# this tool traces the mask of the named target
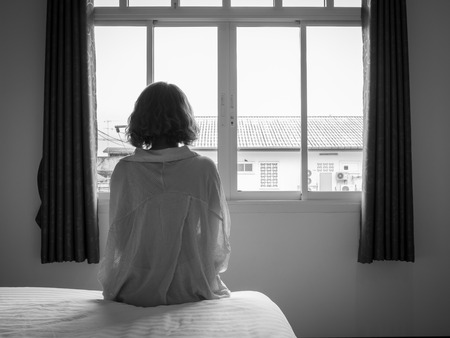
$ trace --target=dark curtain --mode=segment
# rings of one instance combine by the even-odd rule
[[[413,206],[411,144],[408,49],[407,33],[406,0],[364,0],[362,9],[363,21],[364,79],[364,140],[362,210],[361,229],[358,261],[362,263],[370,263],[376,260],[414,261]]]
[[[93,27],[93,0],[47,0],[47,23],[45,67],[43,151],[38,173],[38,187],[41,200],[41,204],[36,220],[41,229],[41,263],[68,261],[95,263],[99,262],[99,237],[97,217],[96,174],[96,112],[95,89],[95,61]]]

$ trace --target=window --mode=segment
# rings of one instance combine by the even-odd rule
[[[190,7],[188,6],[197,7],[218,7],[222,6],[222,0],[180,0],[180,6],[183,7],[183,6]]]
[[[323,0],[283,0],[283,6],[288,7],[324,7],[325,3]]]
[[[275,189],[279,187],[278,182],[278,163],[274,162],[264,162],[260,163],[260,184],[261,188],[275,188]]]
[[[185,91],[193,107],[200,130],[199,138],[192,146],[193,150],[212,159],[217,164],[227,196],[232,199],[290,199],[339,198],[361,190],[362,130],[362,49],[360,13],[354,1],[341,2],[339,12],[334,13],[334,2],[307,0],[271,0],[266,2],[247,0],[202,1],[198,0],[160,1],[157,10],[151,7],[157,2],[148,0],[118,1],[96,0],[96,31],[98,114],[98,173],[99,191],[107,191],[111,173],[119,159],[134,151],[125,139],[125,128],[135,100],[146,84],[156,81],[174,82]],[[113,11],[104,7],[121,7],[120,11]],[[336,174],[343,172],[346,179],[341,179]]]
[[[251,158],[257,161],[265,160],[267,156],[275,156],[282,161],[284,171],[291,176],[289,183],[282,188],[286,191],[297,191],[300,184],[300,174],[301,162],[300,149],[292,149],[291,141],[300,136],[300,130],[296,129],[295,118],[300,118],[300,50],[299,27],[244,27],[236,25],[237,97],[237,129],[238,147],[237,152],[238,162],[245,158]],[[259,190],[257,186],[252,186],[247,183],[248,177],[238,175],[237,189],[242,192]],[[260,187],[268,188],[272,187],[278,191],[278,184],[261,184]],[[261,169],[265,168],[262,163]]]
[[[238,173],[253,173],[253,163],[243,162],[242,163],[238,163]]]
[[[128,0],[129,2],[129,6],[132,7],[170,7],[171,5],[171,1],[169,0]]]
[[[351,161],[359,163],[355,168],[355,175],[361,176],[362,150],[362,58],[361,37],[361,31],[355,27],[339,27],[311,26],[306,29],[307,58],[308,118],[308,169],[312,171],[314,184],[308,186],[310,191],[351,191],[342,189],[342,182],[338,180],[331,174],[325,174],[331,166],[338,167],[339,163]],[[361,180],[352,182],[353,191],[361,190]],[[325,92],[327,99],[322,99]],[[326,156],[328,163],[323,161]]]
[[[332,163],[317,163],[317,171],[320,172],[334,172],[334,163],[330,162]]]
[[[361,7],[361,0],[334,0],[334,6],[337,7]]]
[[[271,0],[231,0],[231,6],[234,7],[272,7],[273,5],[273,1]]]
[[[94,0],[94,6],[97,7],[118,7],[120,3],[120,0]]]

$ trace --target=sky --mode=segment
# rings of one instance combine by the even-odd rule
[[[300,78],[299,27],[276,27],[268,28],[238,27],[237,35],[238,99],[238,109],[240,114],[247,115],[297,114],[300,106]],[[308,82],[308,106],[309,114],[319,115],[350,114],[360,114],[362,107],[362,65],[360,27],[309,27],[307,36]],[[175,83],[185,91],[197,114],[205,116],[217,112],[217,29],[213,27],[156,27],[155,32],[155,81],[163,80]],[[125,121],[132,109],[135,100],[146,85],[146,27],[96,27],[97,73],[98,109],[100,118]]]

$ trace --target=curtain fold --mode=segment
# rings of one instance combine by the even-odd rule
[[[364,133],[363,180],[361,226],[358,261],[362,263],[370,263],[376,260],[414,261],[413,199],[412,180],[411,135],[408,50],[407,31],[406,4],[405,0],[363,0],[362,10],[363,28],[364,86]]]
[[[96,111],[95,88],[95,61],[93,17],[93,0],[47,0],[47,25],[45,67],[43,153],[38,172],[38,187],[41,200],[41,205],[35,220],[41,229],[41,263],[69,261],[95,263],[99,262],[99,237],[97,213],[96,174]]]

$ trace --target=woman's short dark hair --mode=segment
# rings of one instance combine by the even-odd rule
[[[182,143],[186,145],[190,144],[197,139],[197,135],[199,130],[194,118],[192,108],[185,94],[178,86],[164,82],[155,82],[146,87],[139,96],[135,104],[134,110],[128,119],[128,125],[126,133],[129,142],[134,146],[138,148],[149,148],[155,139],[164,137],[167,142]]]

